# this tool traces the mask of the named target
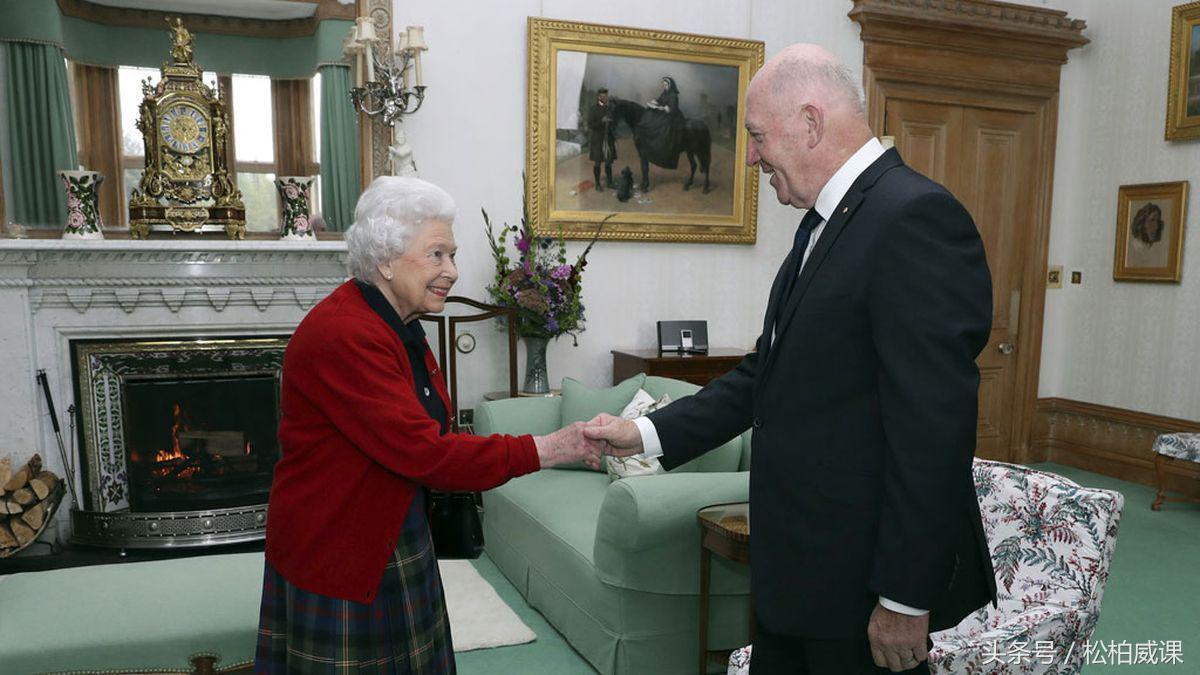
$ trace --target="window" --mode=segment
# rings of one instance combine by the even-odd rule
[[[274,149],[274,131],[271,80],[265,76],[233,74],[232,79],[232,109],[235,155],[233,166],[246,208],[247,231],[269,231],[278,228],[280,216],[277,193],[274,183],[276,172]]]

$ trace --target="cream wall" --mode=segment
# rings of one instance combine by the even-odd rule
[[[423,25],[431,48],[422,63],[429,90],[425,106],[405,123],[422,177],[448,188],[460,204],[456,228],[461,276],[456,292],[482,299],[491,275],[491,261],[478,213],[482,206],[496,219],[518,220],[521,212],[520,180],[525,164],[526,89],[526,16],[535,16],[764,40],[768,57],[792,41],[819,41],[848,62],[857,76],[861,72],[862,50],[857,26],[847,18],[850,2],[687,0],[647,2],[641,0],[460,2],[412,0],[395,3],[394,23],[400,29],[409,24]],[[596,385],[611,382],[611,349],[656,347],[655,320],[706,318],[712,346],[750,348],[759,331],[771,280],[788,249],[801,212],[778,204],[769,185],[760,196],[758,242],[754,246],[601,242],[593,249],[583,283],[588,326],[575,349],[569,337],[550,345],[549,359],[552,387],[565,375]],[[505,377],[493,335],[475,353],[463,358],[463,406],[473,405],[483,391],[503,388]]]
[[[1030,1],[1025,4],[1061,9],[1088,22],[1089,45],[1073,51],[1063,69],[1049,262],[1083,272],[1083,284],[1047,292],[1040,394],[1200,420],[1200,253],[1184,255],[1184,283],[1177,285],[1114,283],[1111,278],[1117,186],[1127,183],[1190,179],[1188,169],[1200,160],[1200,142],[1168,143],[1162,139],[1172,0],[1129,3],[1089,0]],[[458,237],[462,278],[456,291],[482,299],[490,276],[490,260],[477,213],[482,205],[497,219],[517,220],[521,210],[520,178],[525,158],[526,16],[536,16],[764,40],[767,58],[796,40],[819,42],[837,53],[859,76],[863,53],[857,25],[846,17],[852,2],[772,0],[607,1],[602,3],[561,0],[461,3],[415,0],[396,4],[394,25],[423,24],[432,47],[423,64],[430,89],[424,108],[406,123],[422,176],[446,187],[459,201]],[[799,212],[779,205],[765,182],[760,197],[758,244],[751,246],[603,242],[594,249],[584,280],[588,325],[575,349],[567,337],[550,346],[551,382],[568,375],[599,386],[611,378],[611,348],[655,346],[654,321],[661,319],[703,318],[709,321],[711,345],[748,348],[756,338],[771,278],[788,247]],[[473,405],[483,391],[504,387],[498,339],[487,330],[477,330],[481,349],[463,359],[463,405]],[[1195,241],[1200,207],[1193,205],[1188,220]]]
[[[1048,290],[1040,394],[1195,420],[1200,419],[1200,228],[1200,210],[1195,189],[1200,183],[1200,141],[1168,142],[1163,139],[1172,8],[1172,0],[1141,0],[1134,2],[1088,1],[1066,9],[1087,21],[1091,44],[1072,53],[1063,77],[1049,261],[1068,271],[1064,289]],[[1120,184],[1189,180],[1191,185],[1181,284],[1120,283],[1112,281],[1117,193]],[[1071,269],[1083,272],[1083,283],[1075,287],[1068,282]]]

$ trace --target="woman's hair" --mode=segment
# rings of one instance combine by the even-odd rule
[[[1135,215],[1131,226],[1131,230],[1134,237],[1148,244],[1152,244],[1161,240],[1162,231],[1165,225],[1161,209],[1157,204],[1151,202],[1142,206]]]
[[[376,268],[403,254],[408,243],[420,228],[431,222],[452,223],[456,214],[456,206],[451,196],[438,186],[417,178],[389,176],[380,176],[373,181],[359,198],[355,211],[355,221],[345,234],[348,252],[346,265],[350,275],[363,281],[371,281]]]
[[[676,83],[672,77],[668,76],[665,76],[660,79],[668,83],[668,91],[678,93],[678,89]]]

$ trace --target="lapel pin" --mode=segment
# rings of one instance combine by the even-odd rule
[[[848,207],[843,207],[842,212],[844,214],[848,212]]]

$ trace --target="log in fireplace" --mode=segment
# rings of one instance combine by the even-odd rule
[[[265,530],[266,504],[278,449],[279,383],[286,337],[228,339],[73,341],[71,347],[83,472],[83,506],[71,512],[74,542],[125,548],[200,546],[261,539]]]

